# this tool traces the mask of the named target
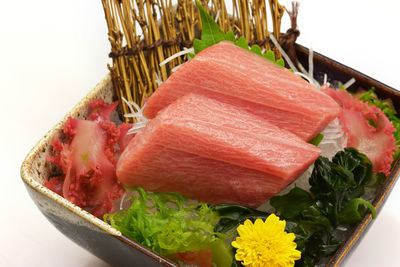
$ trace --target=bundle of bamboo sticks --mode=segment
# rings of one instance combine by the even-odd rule
[[[130,113],[128,106],[122,101],[122,97],[129,101],[133,101],[142,106],[145,98],[150,96],[156,89],[159,82],[166,80],[171,73],[172,69],[185,61],[186,57],[178,57],[164,65],[160,67],[160,63],[169,57],[184,49],[192,47],[193,40],[200,37],[201,29],[200,17],[194,0],[179,0],[175,3],[170,0],[102,0],[104,10],[108,28],[108,35],[111,47],[112,66],[108,66],[112,76],[113,84],[122,105],[122,114]],[[268,4],[263,0],[232,0],[232,10],[228,10],[224,0],[200,0],[202,4],[213,17],[224,32],[232,29],[237,37],[244,36],[250,45],[257,44],[266,50],[273,49],[278,59],[280,55],[278,51],[269,40],[267,9],[269,3],[269,13],[271,17],[273,33],[276,39],[280,38],[280,32],[281,22],[285,9],[277,0],[269,0]],[[133,120],[127,117],[126,121]]]

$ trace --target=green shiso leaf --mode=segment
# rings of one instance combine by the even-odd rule
[[[195,57],[195,54],[191,53],[188,53],[187,56],[188,60],[189,60]]]
[[[236,45],[246,50],[249,50],[248,44],[245,38],[246,37],[241,36],[238,40],[234,42],[235,44]]]
[[[193,46],[196,54],[206,48],[210,46],[218,43],[223,40],[227,40],[225,34],[211,16],[207,12],[198,0],[195,1],[199,10],[201,21],[202,29],[201,36],[201,40],[195,39]],[[230,35],[227,37],[231,37],[231,33]]]
[[[267,50],[269,51],[265,52],[263,56],[267,59],[273,62],[275,62],[275,55],[273,51],[271,50]]]
[[[250,50],[252,52],[260,56],[262,56],[262,51],[260,47],[261,46],[259,46],[255,44],[255,45],[252,46]]]
[[[125,235],[142,244],[148,247],[159,254],[167,256],[177,252],[196,251],[206,249],[219,248],[219,253],[225,253],[231,249],[221,249],[221,244],[213,244],[220,240],[223,235],[214,232],[214,228],[219,218],[218,214],[214,211],[205,203],[190,204],[189,201],[178,193],[155,193],[147,192],[141,188],[129,188],[134,194],[128,199],[132,201],[129,209],[105,215],[104,220]]]
[[[310,141],[309,143],[314,145],[317,146],[320,144],[324,137],[324,135],[320,133],[321,134],[319,134]]]
[[[237,41],[236,40],[235,36],[232,30],[229,30],[225,35],[225,40],[233,42]]]
[[[203,40],[196,39],[193,41],[193,45],[195,53],[196,54],[210,46],[207,43],[202,41]]]
[[[281,59],[278,59],[275,63],[280,66],[283,67],[285,67],[285,63],[283,59],[284,58],[279,58]]]
[[[202,28],[201,35],[201,40],[197,39],[193,40],[193,47],[196,55],[203,50],[222,41],[232,41],[235,45],[244,49],[250,51],[271,61],[284,68],[285,64],[284,59],[275,60],[275,56],[273,51],[269,50],[263,54],[261,48],[257,45],[253,45],[249,50],[249,46],[245,38],[242,35],[237,41],[233,31],[231,30],[225,33],[222,30],[219,26],[210,15],[204,8],[198,0],[196,0],[200,15]],[[189,59],[193,58],[195,55],[189,53],[188,58]]]
[[[377,127],[376,123],[372,120],[373,119],[367,118],[368,124],[374,127],[374,128],[378,128]]]

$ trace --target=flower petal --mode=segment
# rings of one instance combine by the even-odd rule
[[[282,220],[274,214],[271,214],[265,221],[258,219],[255,220],[254,224],[249,220],[247,220],[237,228],[238,236],[231,244],[236,249],[235,259],[242,262],[243,266],[293,266],[295,260],[301,259],[301,252],[296,249],[297,245],[294,241],[295,237],[293,233],[285,233],[286,220]]]

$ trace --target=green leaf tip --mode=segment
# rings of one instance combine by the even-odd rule
[[[256,44],[252,46],[250,50],[252,52],[260,56],[262,56],[262,51],[260,47],[261,46],[259,46]]]
[[[201,4],[198,0],[195,1],[199,10],[201,21],[202,28],[201,35],[201,40],[196,39],[197,40],[196,45],[194,44],[194,49],[196,54],[208,47],[221,41],[227,39],[225,34],[214,20],[208,13]]]
[[[196,4],[198,8],[200,15],[202,28],[201,33],[201,40],[195,39],[193,43],[193,47],[196,54],[209,47],[218,43],[222,41],[232,41],[235,45],[253,53],[263,57],[269,60],[282,67],[284,67],[285,63],[283,59],[276,60],[275,56],[273,51],[269,50],[263,54],[261,47],[256,44],[249,49],[248,43],[245,37],[241,36],[237,41],[233,31],[231,30],[225,33],[222,30],[212,17],[201,4],[199,0],[196,0]],[[193,58],[191,54],[188,59]]]
[[[267,59],[273,62],[275,62],[275,55],[273,51],[271,50],[269,50],[265,52],[263,56]]]
[[[321,134],[319,134],[310,141],[309,143],[314,145],[317,146],[320,144],[324,137],[324,135],[320,133]]]

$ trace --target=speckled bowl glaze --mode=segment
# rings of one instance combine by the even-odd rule
[[[38,142],[28,154],[21,167],[21,176],[31,197],[40,210],[50,222],[66,236],[93,254],[114,266],[177,266],[174,262],[156,254],[147,248],[126,237],[106,223],[80,208],[43,186],[44,181],[48,178],[47,168],[45,159],[49,152],[49,142],[57,135],[69,116],[83,119],[87,116],[89,104],[92,100],[101,97],[110,102],[115,98],[111,78],[107,75],[73,109],[44,136]],[[373,85],[379,97],[392,99],[395,107],[400,110],[400,93],[394,89],[387,86],[363,74],[319,54],[314,52],[314,61],[315,77],[322,80],[325,72],[331,80],[346,81],[353,77],[357,80],[352,88],[361,88],[368,89]],[[338,266],[344,262],[346,258],[360,241],[373,221],[371,215],[367,214],[355,227],[348,237],[326,266]],[[399,176],[399,162],[396,162],[395,166],[376,196],[372,203],[379,213]],[[308,67],[308,52],[303,46],[297,46],[298,57],[303,66]]]

